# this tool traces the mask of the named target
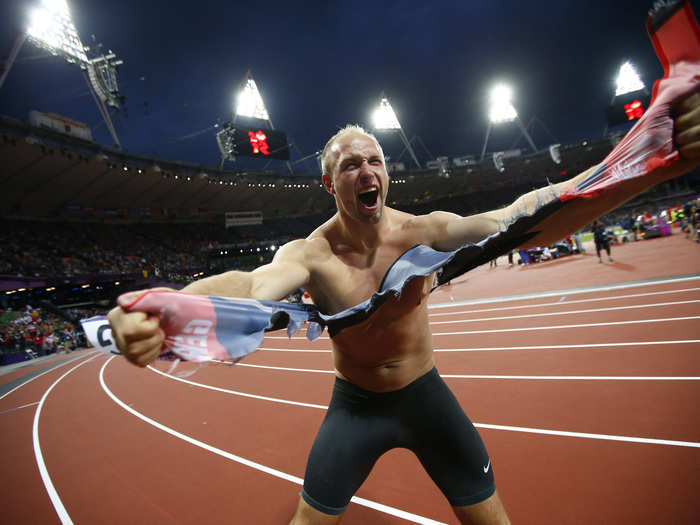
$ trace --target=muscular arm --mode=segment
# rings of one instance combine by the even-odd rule
[[[455,250],[468,243],[476,243],[497,232],[506,230],[508,226],[521,216],[530,215],[543,206],[558,198],[565,189],[582,181],[596,167],[593,167],[568,181],[536,190],[523,195],[511,204],[501,209],[465,217],[445,212],[433,212],[428,216],[434,232],[433,248],[442,251],[450,251]],[[594,199],[576,199],[568,203],[566,207],[555,212],[535,226],[531,231],[540,232],[527,242],[523,247],[548,245],[563,238],[637,194],[653,184],[645,181],[645,185],[636,179],[628,180],[624,188],[618,188]]]
[[[280,300],[298,288],[306,285],[310,278],[310,272],[306,263],[308,244],[303,239],[286,244],[277,252],[272,262],[251,272],[232,271],[193,282],[182,290],[188,293],[217,296],[225,296],[263,300]],[[131,362],[140,366],[145,366],[156,358],[161,353],[165,337],[157,312],[129,311],[128,307],[145,291],[124,294],[118,298],[118,305],[109,312],[108,317],[116,345],[124,356]]]
[[[305,240],[297,240],[286,244],[277,252],[272,262],[258,268],[251,272],[231,271],[202,279],[194,282],[182,289],[183,292],[205,295],[251,298],[261,300],[281,300],[299,288],[308,285],[310,273],[305,263]]]
[[[668,167],[657,169],[648,174],[615,182],[592,198],[574,198],[532,227],[529,231],[535,233],[522,247],[549,245],[563,238],[656,184],[684,174],[697,166],[700,159],[700,94],[696,93],[681,102],[677,107],[677,116],[675,120],[675,142],[681,159]],[[429,226],[431,246],[440,251],[452,251],[468,243],[474,243],[505,229],[520,217],[531,215],[569,190],[576,187],[598,167],[593,167],[567,181],[527,193],[508,206],[501,209],[466,217],[444,212],[433,212],[425,218]]]

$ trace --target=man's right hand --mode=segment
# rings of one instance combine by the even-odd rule
[[[123,356],[132,363],[141,367],[145,367],[159,356],[162,350],[165,334],[160,325],[160,320],[157,315],[141,312],[130,312],[125,308],[131,304],[143,294],[152,290],[145,290],[138,292],[131,292],[120,296],[117,301],[118,305],[109,312],[107,316],[112,328],[112,335],[116,344]]]

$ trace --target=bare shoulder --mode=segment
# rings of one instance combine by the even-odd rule
[[[430,245],[435,237],[441,229],[445,228],[446,224],[453,220],[458,219],[458,215],[449,212],[439,211],[435,211],[424,215],[418,215],[402,214],[407,216],[402,225],[402,229],[408,230],[413,234],[420,237],[422,243]]]
[[[293,261],[306,264],[311,263],[328,257],[331,253],[329,242],[324,236],[314,236],[303,239],[297,239],[289,242],[282,246],[274,258],[280,261]]]
[[[316,264],[324,262],[333,255],[333,252],[329,238],[333,222],[332,218],[312,232],[309,236],[304,239],[298,239],[291,241],[284,245],[278,254],[283,260],[292,260],[302,264],[310,269]]]
[[[469,243],[477,242],[499,231],[498,217],[491,212],[477,214],[464,217],[450,212],[440,211],[435,211],[428,214],[416,217],[413,221],[414,234],[421,239],[421,243],[430,246],[436,250],[447,251],[455,250]]]

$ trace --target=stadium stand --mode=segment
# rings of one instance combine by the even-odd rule
[[[0,232],[0,292],[2,352],[28,356],[60,347],[53,342],[67,338],[73,324],[39,308],[39,304],[95,309],[105,311],[120,292],[159,285],[176,287],[204,275],[234,269],[249,270],[270,261],[278,247],[292,239],[306,236],[335,212],[335,203],[320,184],[319,174],[289,174],[211,169],[197,165],[133,155],[0,116],[0,159],[2,163],[0,202],[4,227]],[[449,162],[430,169],[396,172],[390,182],[389,205],[414,214],[425,214],[438,209],[468,215],[504,206],[529,190],[562,181],[601,161],[620,137],[610,137],[561,147],[562,164],[554,164],[548,152],[504,158],[504,172],[498,171],[488,156],[483,162]],[[621,224],[632,230],[640,214],[679,207],[696,198],[700,187],[700,175],[694,172],[644,193],[603,219],[606,225]],[[20,327],[12,322],[29,305],[42,315],[31,334],[44,333],[44,340],[17,342]],[[263,223],[225,228],[224,214],[231,211],[261,211]],[[76,342],[80,332],[74,330],[70,340]]]

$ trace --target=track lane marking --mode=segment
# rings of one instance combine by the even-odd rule
[[[240,363],[236,363],[236,366],[250,367],[255,368],[270,369],[286,371],[302,372],[319,373],[329,374],[333,374],[336,372],[333,370],[307,369],[299,368],[277,367],[275,366],[261,365],[242,363],[238,362]]]
[[[680,321],[700,319],[700,316],[684,316],[680,317],[651,319],[644,319],[621,321],[561,325],[557,325],[533,327],[509,328],[499,329],[449,332],[433,332],[432,336],[455,335],[463,335],[493,333],[515,332],[522,331],[535,331],[576,328],[583,328],[603,326],[612,326],[632,324],[639,324]],[[305,337],[266,336],[265,339],[306,340],[308,339]],[[329,339],[329,337],[322,337],[317,339]]]
[[[671,381],[675,380],[682,381],[700,381],[700,377],[690,376],[574,376],[532,375],[493,375],[461,374],[439,374],[443,378],[470,379],[499,379],[522,380],[576,380],[580,381],[589,380],[604,380]],[[334,370],[311,369],[282,367],[241,363],[237,363],[236,366],[285,371],[313,373],[334,374]]]
[[[477,427],[486,429],[510,431],[527,433],[542,434],[566,437],[572,437],[635,443],[674,446],[694,448],[700,448],[700,443],[694,442],[627,436],[589,433],[564,431],[545,429],[487,424],[475,424]]]
[[[494,297],[464,301],[443,303],[429,305],[428,307],[432,309],[446,308],[503,302],[510,302],[533,299],[548,297],[555,297],[565,295],[573,295],[640,287],[652,286],[699,280],[700,274],[666,279],[656,279],[645,281],[641,281],[581,288],[560,290],[556,290],[545,292],[536,292],[514,296]]]
[[[636,320],[590,323],[562,325],[557,325],[533,327],[508,328],[484,330],[449,332],[434,332],[432,336],[457,335],[464,335],[486,333],[499,333],[529,331],[536,331],[577,328],[584,328],[606,326],[614,326],[653,323],[682,321],[689,320],[700,319],[700,316],[685,316],[683,317],[651,319],[640,319]]]
[[[0,411],[0,415],[18,410],[32,406],[38,405],[39,401],[35,402],[4,410]]]
[[[95,353],[99,350],[94,350],[92,351],[80,356],[69,359],[34,376],[15,387],[4,394],[0,396],[0,400],[9,395],[18,389],[24,386],[34,380],[58,368],[73,362],[84,357],[86,357]]]
[[[641,443],[648,444],[700,448],[700,442],[695,442],[628,436],[577,432],[502,425],[497,425],[481,423],[473,423],[475,427],[480,428],[550,435],[593,439],[608,440],[623,442]],[[312,406],[326,410],[328,406],[320,405],[314,405],[277,398],[273,398],[238,392],[191,381],[181,378],[170,376],[150,366],[147,367],[151,370],[172,380],[178,381],[201,388],[214,390],[225,393],[274,402],[302,406]]]
[[[34,416],[32,431],[32,438],[35,457],[40,474],[46,490],[60,520],[63,525],[72,525],[72,521],[63,504],[54,486],[45,464],[40,444],[39,435],[39,419],[45,402],[49,394],[60,381],[75,370],[103,354],[99,353],[98,354],[76,365],[59,377],[45,392],[40,400]]]
[[[643,346],[668,345],[700,343],[700,339],[693,339],[689,340],[648,341],[630,342],[604,343],[573,344],[555,345],[539,345],[523,346],[501,347],[479,347],[465,348],[443,349],[434,349],[433,352],[471,352],[494,351],[538,350],[559,349],[563,350],[570,349],[586,349],[593,348]],[[258,347],[258,351],[301,353],[331,353],[333,350],[320,350],[298,349]]]
[[[464,314],[483,313],[497,311],[523,309],[550,306],[561,306],[561,299],[556,302],[540,303],[529,305],[506,306],[494,308],[489,308],[473,310],[463,310],[454,312],[430,313],[428,317],[434,317],[454,315]],[[695,288],[690,288],[675,290],[651,292],[636,294],[631,294],[607,297],[592,298],[566,301],[566,305],[573,304],[613,300],[631,298],[654,295],[659,295],[695,291],[699,291],[700,287]]]
[[[522,380],[562,380],[585,381],[589,380],[630,381],[700,381],[700,377],[690,376],[560,376],[538,375],[474,375],[446,374],[441,377],[448,378],[481,379],[499,379]]]
[[[572,315],[588,313],[606,312],[631,309],[637,309],[697,303],[700,303],[700,299],[679,301],[660,303],[652,303],[640,305],[633,305],[591,309],[573,310],[558,312],[553,312],[537,313],[509,316],[490,317],[484,318],[462,319],[443,321],[432,321],[428,325],[436,325],[462,323],[481,322],[496,321],[527,318],[546,317],[566,315]]]
[[[103,364],[100,370],[99,377],[100,383],[103,389],[114,402],[125,410],[147,423],[171,435],[203,449],[221,456],[225,458],[290,482],[303,486],[303,479],[233,454],[198,440],[164,425],[148,417],[125,404],[109,389],[104,380],[104,370],[114,356]],[[351,501],[366,507],[416,523],[430,525],[447,525],[443,523],[398,509],[367,499],[354,496]],[[149,366],[148,368],[163,375],[167,375]],[[199,385],[183,379],[176,378],[184,382]],[[318,405],[301,404],[305,406],[322,407]],[[212,388],[217,391],[223,389]],[[247,395],[252,398],[258,396]],[[269,400],[273,398],[263,398]]]

